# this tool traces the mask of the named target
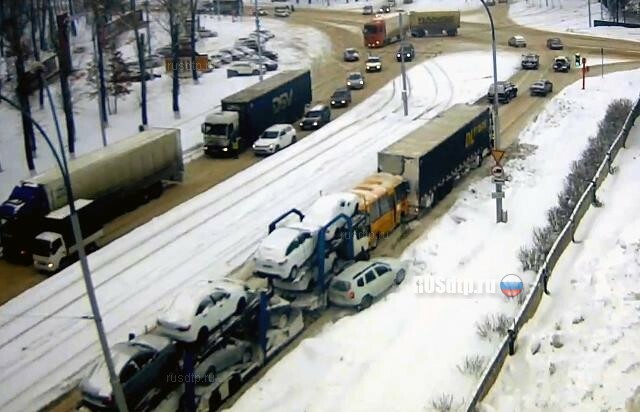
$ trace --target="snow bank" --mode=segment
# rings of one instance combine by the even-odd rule
[[[638,410],[638,383],[640,379],[640,361],[637,350],[640,334],[638,317],[640,276],[640,192],[629,189],[637,186],[640,175],[640,128],[635,126],[628,139],[628,149],[621,151],[615,163],[618,170],[615,175],[609,176],[598,192],[598,197],[604,204],[603,208],[591,209],[586,215],[575,236],[581,241],[570,245],[559,262],[549,283],[550,296],[544,296],[535,316],[520,332],[518,340],[519,348],[515,356],[508,359],[494,387],[483,403],[488,409],[518,411],[537,409],[572,411],[597,410],[626,410]],[[549,345],[554,336],[564,344],[560,349]],[[534,356],[529,348],[540,343],[540,350]]]
[[[517,313],[517,305],[497,292],[470,295],[422,293],[417,276],[468,281],[474,289],[492,282],[496,283],[508,273],[517,273],[526,284],[534,279],[534,273],[519,273],[518,248],[529,242],[532,229],[544,222],[546,210],[554,204],[572,160],[577,159],[589,136],[594,134],[610,100],[615,97],[635,98],[640,84],[640,70],[609,75],[602,79],[591,79],[587,90],[582,92],[580,83],[572,84],[551,100],[545,109],[520,136],[520,159],[509,161],[506,169],[513,179],[507,184],[505,204],[509,212],[509,224],[495,225],[495,201],[489,196],[493,189],[489,177],[473,183],[459,197],[450,211],[406,251],[403,258],[411,262],[408,278],[403,284],[364,312],[343,318],[326,327],[318,335],[300,342],[299,346],[277,364],[235,404],[232,411],[266,411],[275,408],[281,411],[326,411],[347,403],[350,411],[386,410],[391,411],[430,410],[433,400],[444,393],[454,395],[454,406],[471,397],[477,380],[461,374],[456,366],[462,364],[465,356],[492,356],[498,341],[481,340],[476,332],[476,324],[489,314],[501,313],[511,317]]]
[[[640,41],[640,28],[606,27],[589,27],[589,18],[587,2],[583,0],[516,0],[509,5],[509,16],[517,24],[543,30],[562,33],[567,32],[575,34],[583,34],[602,37]],[[600,4],[594,1],[591,5],[591,12],[592,20],[599,19],[608,19],[606,8],[600,8]]]

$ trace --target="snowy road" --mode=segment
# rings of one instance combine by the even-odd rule
[[[422,124],[445,108],[459,102],[475,100],[484,93],[490,81],[490,59],[487,53],[478,52],[439,57],[409,70],[411,115],[416,121],[406,122],[402,116],[399,79],[386,86],[360,105],[294,146],[259,163],[91,255],[91,265],[106,329],[112,343],[126,338],[128,332],[139,332],[153,326],[157,312],[175,291],[201,278],[222,277],[250,257],[256,243],[265,234],[268,222],[290,207],[305,208],[322,192],[329,192],[346,188],[376,170],[376,155],[378,151]],[[73,266],[24,293],[0,308],[0,410],[36,410],[76,384],[82,372],[99,354],[93,321],[82,318],[90,313],[79,268]],[[501,77],[509,77],[517,67],[518,55],[509,54],[501,56]]]

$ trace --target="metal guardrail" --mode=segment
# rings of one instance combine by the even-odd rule
[[[468,412],[475,411],[477,406],[489,391],[497,378],[510,350],[515,343],[518,331],[523,327],[526,322],[534,316],[545,290],[545,286],[555,266],[563,252],[570,243],[575,241],[575,232],[581,220],[596,199],[596,191],[612,171],[612,164],[613,160],[621,148],[626,147],[626,141],[630,131],[636,119],[640,114],[640,98],[639,96],[626,119],[617,137],[611,145],[593,178],[583,193],[573,210],[567,223],[559,234],[548,253],[542,266],[538,271],[533,288],[531,289],[515,319],[514,329],[503,339],[484,372],[467,407]]]

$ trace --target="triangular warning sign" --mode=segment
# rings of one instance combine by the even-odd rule
[[[492,156],[496,163],[496,164],[500,165],[500,161],[501,161],[506,151],[502,150],[493,149],[492,152]]]

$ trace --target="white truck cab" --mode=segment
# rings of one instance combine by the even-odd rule
[[[43,231],[35,237],[32,254],[34,267],[40,271],[53,273],[62,268],[64,260],[78,253],[78,246],[75,242],[73,231],[69,206],[65,206],[50,213],[44,217],[42,225]],[[103,235],[102,224],[92,200],[79,199],[74,202],[83,237],[82,243],[86,247],[95,244]]]
[[[237,137],[239,128],[239,114],[234,111],[218,111],[207,115],[204,122],[201,127],[204,140],[204,151],[208,154],[219,152],[227,152],[239,149],[233,145],[238,145],[238,141]]]

